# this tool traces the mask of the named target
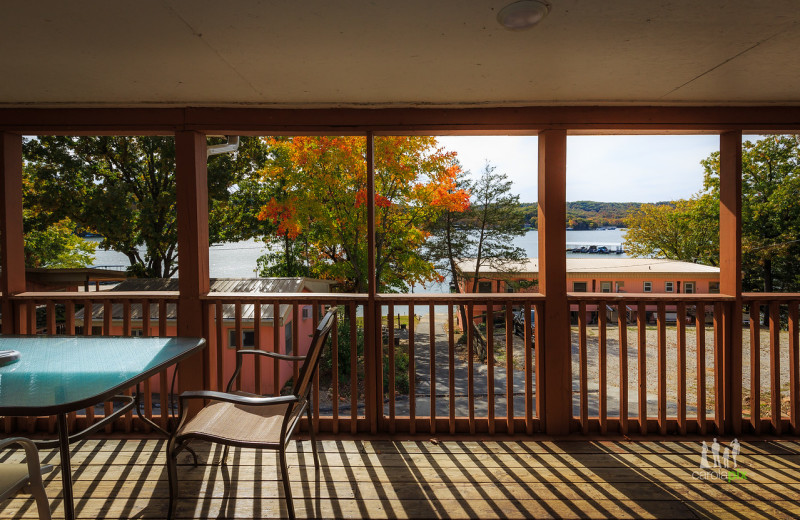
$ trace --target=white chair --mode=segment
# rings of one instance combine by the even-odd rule
[[[14,444],[20,445],[25,449],[26,457],[26,463],[0,463],[0,500],[4,500],[13,496],[20,490],[32,494],[36,501],[40,520],[49,520],[51,516],[49,503],[44,488],[42,480],[42,472],[53,468],[48,465],[40,468],[38,451],[35,445],[31,440],[23,438],[9,438],[0,441],[0,450]]]

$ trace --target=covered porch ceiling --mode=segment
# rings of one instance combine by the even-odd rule
[[[0,108],[164,107],[361,108],[465,108],[543,106],[800,106],[800,13],[794,0],[702,2],[694,0],[651,1],[631,0],[604,1],[552,0],[552,11],[536,28],[515,33],[500,26],[495,15],[511,0],[407,0],[402,2],[316,1],[213,2],[209,0],[144,0],[128,2],[46,0],[38,2],[15,2],[0,18],[0,66],[4,72],[0,88]]]

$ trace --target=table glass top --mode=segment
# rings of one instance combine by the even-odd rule
[[[20,351],[20,361],[0,367],[0,414],[5,409],[27,407],[34,409],[68,405],[85,401],[106,393],[129,382],[133,385],[142,378],[142,374],[171,364],[194,350],[199,350],[205,344],[202,338],[146,338],[45,336],[0,336],[0,348]]]

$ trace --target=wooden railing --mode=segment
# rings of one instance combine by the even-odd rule
[[[546,300],[541,294],[379,294],[372,301],[364,294],[240,294],[212,293],[204,297],[207,380],[211,388],[224,390],[234,370],[235,351],[246,347],[302,354],[323,311],[335,305],[338,309],[330,343],[313,391],[313,427],[321,432],[342,433],[527,435],[543,431],[547,415],[544,407],[546,358]],[[798,357],[798,294],[745,294],[741,300],[750,328],[732,313],[738,308],[734,298],[722,295],[680,295],[571,293],[567,299],[572,313],[573,407],[572,431],[603,434],[656,433],[800,433],[800,398]],[[23,333],[175,336],[178,294],[174,292],[124,293],[25,293],[13,297]],[[258,394],[277,394],[298,372],[298,364],[264,359],[246,366],[235,385]],[[167,427],[173,377],[171,369],[151,378],[143,387],[144,415]],[[4,431],[54,431],[55,418],[5,418]],[[109,403],[102,410],[91,408],[71,416],[71,425],[85,427],[112,410]],[[150,431],[147,424],[128,414],[105,431]],[[372,307],[382,320],[372,327],[368,314]],[[736,326],[742,331],[738,348],[734,344]]]

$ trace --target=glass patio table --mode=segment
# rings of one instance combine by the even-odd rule
[[[122,391],[137,385],[151,376],[201,350],[207,344],[204,338],[166,337],[130,338],[103,336],[0,336],[0,350],[14,350],[20,352],[20,360],[0,367],[0,416],[26,416],[57,415],[58,441],[38,442],[40,446],[58,446],[60,453],[65,512],[66,519],[74,519],[74,511],[69,450],[69,443],[83,438],[134,407],[139,415],[138,397],[119,395]],[[67,423],[67,413],[94,406],[107,400],[122,401],[126,404],[107,417],[83,431],[70,436]]]

